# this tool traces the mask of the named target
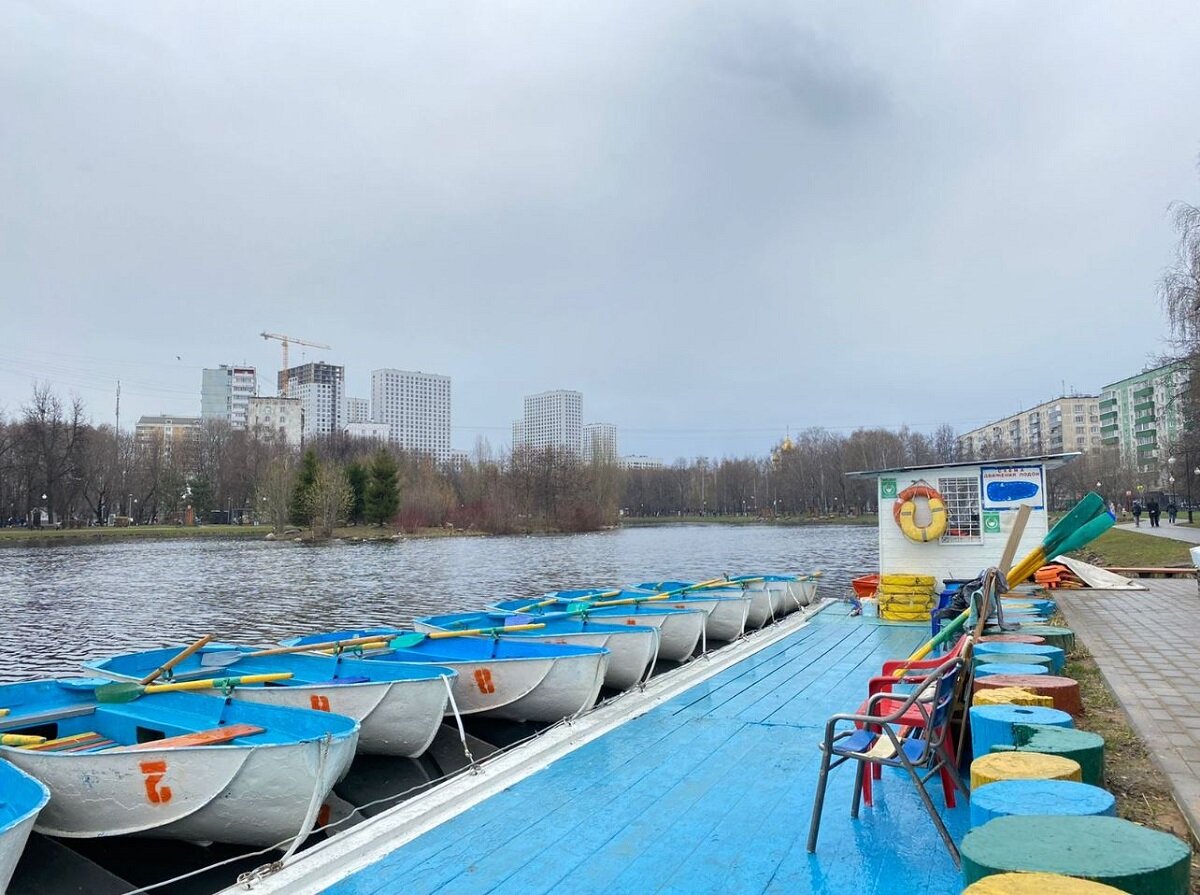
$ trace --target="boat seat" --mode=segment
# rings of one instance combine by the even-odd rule
[[[142,743],[126,747],[126,751],[168,748],[180,748],[223,744],[239,737],[251,736],[265,732],[265,728],[249,724],[235,724]]]
[[[65,737],[45,741],[41,743],[22,746],[18,748],[30,751],[74,753],[97,751],[120,745],[96,732],[86,732]]]

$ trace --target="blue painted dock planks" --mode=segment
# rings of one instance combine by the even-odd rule
[[[514,895],[590,893],[792,893],[878,895],[909,890],[934,895],[960,892],[961,879],[906,779],[890,771],[876,788],[876,806],[852,822],[848,813],[853,767],[833,772],[817,856],[806,854],[805,841],[819,758],[816,746],[828,714],[855,709],[884,658],[903,657],[925,638],[925,629],[844,618],[837,606],[816,616],[807,627],[596,740],[400,848],[327,891],[336,895],[372,895],[391,892]],[[967,811],[963,806],[945,815],[956,838],[966,832]],[[939,786],[930,788],[936,805],[943,805]]]

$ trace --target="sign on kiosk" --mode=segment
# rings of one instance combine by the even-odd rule
[[[1044,509],[1044,475],[1042,465],[1032,466],[982,466],[980,470],[982,508],[986,510],[1011,510],[1026,505],[1035,510]]]

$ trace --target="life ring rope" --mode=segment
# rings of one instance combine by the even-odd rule
[[[946,533],[948,522],[948,514],[944,498],[938,490],[924,481],[919,481],[899,493],[893,507],[894,519],[904,535],[913,542],[924,543],[937,540]],[[921,526],[916,524],[916,501],[920,497],[928,501],[931,518],[928,524]]]

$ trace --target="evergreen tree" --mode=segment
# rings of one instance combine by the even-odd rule
[[[356,524],[364,521],[369,473],[368,468],[358,461],[353,461],[346,469],[346,476],[352,493],[351,502],[347,512],[347,517],[349,521]]]
[[[304,453],[292,493],[289,514],[292,523],[296,525],[307,525],[311,518],[310,493],[316,481],[319,465],[315,451],[310,448]]]
[[[398,472],[394,458],[387,450],[379,450],[371,461],[365,497],[365,515],[368,522],[382,524],[391,520],[396,516],[399,508]]]

